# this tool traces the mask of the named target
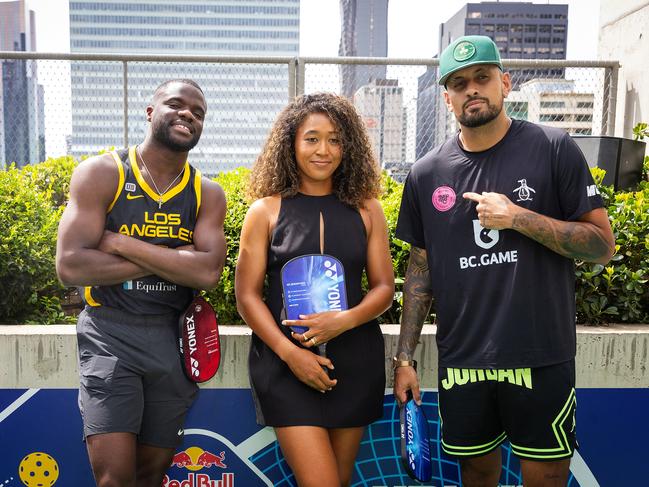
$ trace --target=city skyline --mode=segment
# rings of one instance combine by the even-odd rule
[[[166,79],[191,78],[199,83],[206,97],[208,108],[202,137],[193,152],[192,163],[207,176],[245,166],[251,166],[265,141],[268,129],[288,98],[288,72],[285,64],[241,63],[156,63],[136,62],[128,64],[128,132],[124,134],[123,66],[116,62],[72,61],[71,66],[72,130],[70,153],[76,157],[96,153],[108,146],[139,143],[145,136],[147,126],[142,117],[154,88]],[[201,0],[183,3],[159,0],[125,3],[121,0],[86,0],[81,2],[70,2],[70,22],[71,48],[74,53],[130,54],[205,55],[214,51],[231,56],[294,56],[298,54],[299,0],[256,0],[248,2]]]
[[[390,0],[388,8],[388,57],[429,58],[438,54],[438,43],[439,25],[447,20],[468,2],[461,0],[447,0],[443,2],[428,0]],[[300,0],[300,56],[337,56],[340,38],[340,23],[339,0]],[[535,0],[529,3],[544,4],[569,4],[568,20],[570,25],[566,59],[571,60],[592,60],[597,58],[597,45],[599,26],[599,0]],[[27,0],[35,11],[38,36],[36,50],[42,52],[69,52],[69,15],[68,0]]]
[[[430,27],[425,29],[419,28],[421,16],[426,18],[431,2],[417,0],[390,0],[388,15],[388,57],[430,59],[433,54],[424,54],[425,51],[436,54],[440,27],[432,18],[442,18],[442,22],[446,21],[468,2],[450,0],[439,7],[428,23]],[[340,0],[323,0],[319,2],[300,0],[299,55],[337,57],[340,43]],[[28,0],[29,5],[36,11],[37,39],[36,50],[44,52],[69,51],[70,42],[69,37],[70,31],[68,2],[60,0]],[[46,87],[46,120],[49,116],[47,110],[54,113],[52,120],[56,119],[55,135],[51,137],[48,127],[47,156],[54,156],[70,152],[70,134],[74,133],[71,126],[60,116],[63,111],[61,105],[66,97],[69,106],[70,95],[61,91],[66,73],[57,71],[51,88]],[[400,68],[396,66],[389,66],[386,78],[399,80],[399,86],[403,86],[404,119],[412,119],[413,100],[417,95],[416,78],[424,71],[423,67]],[[305,92],[325,90],[338,92],[340,88],[338,67],[334,65],[312,65],[307,69],[305,81]],[[577,21],[569,25],[567,59],[574,58],[575,49],[571,49],[574,27],[582,28],[584,23]],[[551,2],[570,5],[569,18],[574,18],[575,11],[583,8],[586,2],[581,0],[570,0],[566,2]],[[39,27],[44,24],[56,25],[58,34],[55,39],[48,39]],[[410,126],[403,128],[406,132],[405,147],[413,148],[415,133]],[[582,36],[582,47],[596,48],[596,41],[589,41]],[[39,66],[58,68],[54,61],[39,61]],[[407,35],[397,35],[404,23],[411,25]],[[59,17],[48,11],[55,4],[64,5],[56,13]],[[598,23],[591,11],[590,19],[593,26]],[[227,54],[224,52],[207,52],[212,55]],[[580,59],[595,59],[594,54]],[[413,10],[426,15],[413,15]],[[114,143],[121,144],[121,136]],[[412,151],[408,148],[408,161]],[[62,13],[64,21],[58,22]],[[102,51],[90,49],[85,52]],[[416,41],[424,38],[428,41]],[[425,7],[419,12],[418,7]],[[547,2],[530,2],[538,4]]]

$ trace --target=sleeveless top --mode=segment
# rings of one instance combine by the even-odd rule
[[[329,375],[339,381],[332,390],[322,394],[299,381],[284,362],[253,332],[249,357],[249,370],[258,423],[271,426],[314,425],[329,428],[363,426],[381,417],[385,385],[383,336],[376,320],[372,320],[338,336],[327,343],[326,354],[336,368]],[[299,193],[293,197],[283,198],[276,226],[272,233],[267,256],[267,285],[263,296],[278,326],[287,337],[292,340],[289,328],[280,324],[283,317],[281,270],[285,263],[297,256],[320,253],[320,216],[324,221],[324,245],[322,251],[339,259],[344,267],[348,308],[355,306],[363,299],[362,279],[367,259],[367,236],[365,226],[359,211],[339,201],[335,195],[311,196]],[[308,350],[317,354],[316,348]]]
[[[110,231],[127,235],[152,244],[174,248],[193,243],[193,233],[201,201],[201,173],[186,162],[180,182],[160,197],[145,181],[137,164],[135,146],[129,148],[111,152],[119,172],[119,182],[114,199],[107,211],[105,228]],[[117,284],[104,286],[88,286],[80,290],[86,304],[93,307],[104,306],[120,309],[132,313],[149,315],[183,311],[192,299],[194,291],[190,288],[173,283],[155,275],[151,275]]]

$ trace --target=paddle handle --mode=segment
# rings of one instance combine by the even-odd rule
[[[317,346],[318,352],[319,355],[323,357],[327,357],[326,352],[326,343],[324,343]],[[323,365],[322,367],[329,377],[331,378],[330,374],[331,370],[327,367]]]

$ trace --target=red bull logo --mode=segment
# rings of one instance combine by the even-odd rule
[[[213,467],[225,469],[228,467],[225,461],[225,451],[221,451],[218,455],[195,446],[193,446],[175,454],[172,460],[171,467],[186,469],[190,471],[187,478],[181,480],[171,479],[166,474],[163,480],[162,487],[234,487],[234,473],[230,472],[221,473],[220,479],[214,479],[207,473],[193,473],[205,469],[209,469]]]

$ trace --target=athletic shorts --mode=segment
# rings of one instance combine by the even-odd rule
[[[576,398],[575,393],[575,361],[537,368],[507,369],[460,369],[439,367],[439,408],[443,450],[452,456],[469,457],[485,455],[496,448],[508,438],[513,452],[520,458],[537,461],[555,461],[571,457],[577,445],[575,427]]]
[[[77,325],[80,382],[79,395],[79,404],[84,426],[84,438],[96,434],[118,432],[128,432],[137,435],[139,443],[162,448],[176,448],[182,441],[186,414],[197,394],[198,386],[186,378],[182,369],[177,346],[177,330],[178,316],[174,314],[147,316],[141,316],[106,307],[91,308],[87,307],[80,313]]]

